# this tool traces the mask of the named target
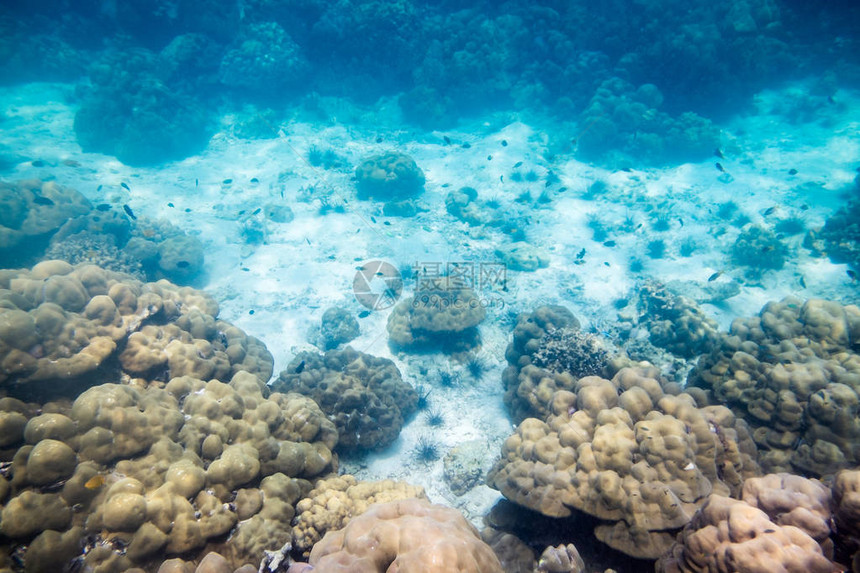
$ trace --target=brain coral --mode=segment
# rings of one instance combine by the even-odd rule
[[[789,296],[779,302],[769,302],[756,317],[735,320],[728,334],[722,335],[714,351],[701,357],[687,384],[709,391],[711,397],[728,406],[751,425],[763,468],[769,471],[789,471],[793,468],[813,476],[824,476],[860,463],[860,419],[857,415],[860,404],[860,356],[855,342],[860,339],[860,309],[853,305],[843,306],[836,302],[814,299],[805,302]]]
[[[446,351],[460,351],[474,349],[481,342],[477,327],[487,314],[481,301],[471,288],[453,288],[451,289],[426,290],[397,304],[389,316],[387,325],[390,345],[399,348],[440,348]]]
[[[314,547],[310,554],[309,564],[293,564],[288,571],[292,573],[300,573],[313,570],[330,572],[343,571],[389,572],[400,571],[420,571],[428,573],[501,573],[503,570],[492,549],[482,541],[477,531],[456,510],[414,498],[373,505],[358,517],[351,519],[343,529],[327,533]]]
[[[688,394],[665,395],[659,381],[633,369],[624,368],[611,381],[595,377],[580,378],[573,386],[574,391],[558,390],[551,397],[550,412],[545,421],[529,417],[503,445],[501,457],[486,480],[510,500],[548,516],[563,517],[578,509],[602,520],[594,531],[599,540],[629,555],[642,558],[656,558],[671,545],[674,531],[684,526],[709,493],[738,493],[744,477],[756,473],[755,448],[743,422],[735,418],[725,406],[699,408]]]
[[[392,361],[359,352],[348,346],[341,350],[331,350],[322,355],[311,352],[301,352],[272,385],[272,389],[283,392],[296,392],[308,396],[318,403],[322,409],[338,428],[340,449],[376,449],[390,444],[399,434],[405,418],[417,409],[418,396],[414,389],[402,380],[400,373]]]
[[[384,154],[373,156],[363,161],[356,169],[356,179],[359,198],[364,199],[372,198],[382,200],[405,199],[419,194],[424,191],[425,177],[423,171],[419,168],[413,159],[407,155],[395,152],[388,152]]]
[[[95,382],[94,373],[99,372],[99,381],[118,381],[124,376],[167,379],[186,374],[227,381],[238,371],[252,372],[264,383],[271,375],[273,359],[263,343],[218,318],[218,304],[207,295],[187,287],[177,287],[166,281],[143,283],[129,276],[86,265],[76,267],[61,261],[44,261],[30,270],[0,271],[0,384],[11,394],[43,396],[77,392]]]

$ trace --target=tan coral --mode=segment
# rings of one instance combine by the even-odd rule
[[[312,549],[308,562],[315,570],[328,572],[351,571],[383,572],[388,571],[421,571],[427,573],[502,573],[502,567],[491,548],[482,541],[477,531],[455,510],[416,499],[408,499],[373,505],[361,515],[353,519],[341,530],[330,532]],[[308,570],[306,565],[295,564],[288,570],[292,572]]]
[[[633,369],[622,369],[611,381],[595,377],[581,378],[576,384],[576,393],[560,390],[553,395],[547,420],[525,419],[503,445],[501,458],[488,477],[488,483],[502,492],[508,499],[552,517],[565,517],[578,509],[608,522],[597,527],[597,536],[615,548],[637,557],[656,558],[671,542],[671,532],[684,526],[707,495],[716,490],[726,494],[739,491],[742,477],[755,474],[754,447],[742,424],[725,408],[698,409],[690,395],[664,395],[659,381]],[[720,478],[724,468],[729,468],[727,482]]]
[[[361,482],[349,474],[318,481],[314,488],[296,506],[297,513],[293,526],[293,546],[307,556],[313,545],[319,541],[326,532],[340,529],[351,519],[367,510],[370,505],[401,499],[416,498],[427,499],[423,488],[405,483],[386,480],[375,482]]]
[[[657,562],[657,571],[663,573],[699,572],[718,573],[744,573],[763,572],[786,573],[834,573],[840,569],[822,554],[822,549],[816,541],[801,529],[791,525],[779,525],[770,520],[765,512],[742,501],[713,494],[696,514],[690,524],[686,527],[669,553]]]

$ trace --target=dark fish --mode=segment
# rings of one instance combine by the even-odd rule
[[[248,314],[250,315],[254,315],[255,311],[256,310],[252,309],[250,310],[249,310]]]
[[[603,241],[603,245],[607,247],[612,247],[616,246],[616,241],[612,240],[608,240],[604,242]]]
[[[632,169],[628,167],[623,167],[619,169],[621,170],[620,171],[629,173],[632,172]]]
[[[582,248],[578,253],[576,256],[576,259],[579,260],[583,259],[586,253],[586,249],[584,248]]]
[[[111,209],[111,205],[104,203],[97,205],[96,208],[98,211],[105,212],[110,210]]]
[[[681,227],[685,226],[684,225],[684,222],[682,218],[678,218],[678,222],[679,221]]]
[[[241,267],[241,270],[244,272],[250,272],[250,269],[246,267]]]
[[[790,175],[796,175],[798,172],[798,170],[793,168],[788,171],[789,176]]]
[[[443,136],[443,140],[446,146],[451,144],[451,139],[447,136]]]
[[[255,177],[250,179],[250,183],[254,184],[258,184],[259,182],[258,178]]]
[[[610,267],[610,263],[608,261],[604,261],[604,266],[609,267]]]
[[[175,207],[173,203],[171,202],[167,203],[168,207],[173,208]]]
[[[508,143],[505,139],[501,140],[501,144],[504,148],[505,147],[509,144]]]
[[[376,143],[382,143],[383,140],[381,136],[380,136],[376,138]]]
[[[385,225],[389,225],[391,224],[390,221],[384,221],[383,224]]]
[[[521,166],[522,166],[523,162],[522,161],[518,161],[518,162],[514,164],[513,168],[515,168],[515,169]]]
[[[222,182],[223,185],[231,185],[233,181],[232,178],[226,178],[228,179],[224,179]]]
[[[712,282],[718,279],[723,273],[723,271],[718,271],[714,273],[708,278],[708,282]]]
[[[500,175],[500,182],[502,182],[503,184],[504,180],[503,175]]]
[[[80,167],[81,164],[78,161],[70,159],[62,160],[62,164],[66,166],[73,167]]]
[[[300,373],[304,370],[305,366],[305,360],[302,360],[295,369],[295,373]]]
[[[97,191],[101,191],[101,190],[103,186],[104,185],[100,185],[97,187]]]
[[[136,220],[137,218],[134,214],[131,208],[126,204],[123,204],[123,209],[125,212],[132,220]]]
[[[852,282],[857,280],[857,274],[854,270],[850,269],[846,270],[847,275],[851,278]]]
[[[376,217],[370,216],[370,220],[374,223],[376,223],[377,222],[375,218]]]
[[[767,209],[763,212],[763,216],[767,217],[775,212],[777,208],[777,206],[772,206]]]
[[[558,189],[558,191],[559,193],[564,192],[567,190],[567,187],[562,187]]]
[[[441,185],[442,188],[446,188],[450,187],[451,184],[449,183],[445,183]]]
[[[121,186],[127,190],[130,191],[130,187],[125,182],[121,182]]]
[[[368,310],[363,310],[365,311],[361,311],[358,315],[359,318],[365,318],[370,315],[370,311]]]
[[[461,146],[462,148],[467,149],[471,148],[471,144],[467,142],[464,142]]]
[[[802,288],[806,289],[807,287],[804,276],[801,275],[799,279],[799,283]]]
[[[767,253],[774,250],[774,246],[772,245],[767,245],[763,247],[762,246],[761,252],[763,253]]]
[[[764,529],[763,532],[768,534],[775,533],[775,530],[773,529],[767,528],[769,529]]]
[[[30,164],[34,167],[43,167],[45,166],[45,162],[42,160],[33,160]]]
[[[488,161],[491,161],[492,159],[492,155],[488,155],[487,158]]]
[[[41,196],[35,196],[32,202],[38,205],[49,206],[55,205],[54,201],[48,198]]]
[[[244,209],[240,210],[237,214],[239,216],[240,216],[244,215],[246,211]]]
[[[715,148],[714,155],[717,157],[721,159],[725,159],[725,158],[722,152],[718,147],[716,150]]]
[[[176,263],[176,267],[185,269],[190,267],[190,263],[189,262],[184,260],[181,260]]]
[[[716,169],[721,172],[725,173],[725,170],[721,163],[717,162],[715,164]]]
[[[799,208],[803,211],[807,211],[809,208],[810,207],[806,204],[804,204]]]
[[[308,245],[311,245],[311,243],[309,239],[307,238],[306,237],[306,241]]]
[[[192,211],[190,208],[186,208],[185,207],[184,212],[189,213]]]
[[[199,187],[199,179],[195,179],[195,187]]]
[[[256,215],[260,213],[262,209],[258,207],[258,208],[253,211],[252,214],[252,215]]]

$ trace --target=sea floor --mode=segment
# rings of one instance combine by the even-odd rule
[[[842,202],[860,161],[860,96],[840,91],[836,105],[806,114],[803,122],[791,121],[805,100],[803,84],[758,94],[747,112],[723,124],[722,157],[670,168],[609,171],[576,160],[571,154],[554,154],[559,145],[552,124],[511,114],[494,114],[440,133],[401,129],[396,107],[387,101],[371,111],[338,99],[324,102],[327,119],[313,122],[296,119],[279,124],[279,133],[267,139],[239,139],[232,136],[235,114],[223,114],[220,130],[200,155],[154,168],[131,168],[108,156],[81,152],[74,135],[73,85],[34,84],[0,89],[0,145],[21,157],[21,162],[1,175],[8,180],[50,177],[81,192],[94,203],[128,204],[138,216],[168,220],[201,240],[207,249],[204,287],[220,304],[222,317],[263,340],[275,358],[276,375],[300,351],[313,348],[308,336],[327,308],[336,305],[360,313],[352,288],[357,265],[380,258],[401,267],[454,263],[477,265],[496,262],[495,248],[512,240],[499,232],[469,226],[446,213],[446,193],[470,185],[484,198],[495,198],[512,217],[523,216],[527,240],[549,254],[549,267],[532,272],[507,271],[508,287],[480,327],[485,375],[477,380],[443,354],[394,353],[387,343],[386,321],[390,309],[373,312],[360,320],[361,334],[352,344],[355,349],[394,360],[407,381],[431,390],[430,401],[446,419],[442,428],[429,427],[422,413],[408,421],[396,443],[378,453],[341,459],[341,469],[363,479],[397,478],[424,486],[432,500],[456,507],[477,522],[500,497],[483,484],[458,497],[443,481],[443,459],[425,463],[413,454],[420,437],[433,437],[442,455],[460,443],[485,448],[488,467],[513,429],[503,404],[500,377],[515,315],[543,304],[561,304],[571,309],[585,326],[599,331],[616,319],[615,300],[625,297],[645,277],[702,284],[721,270],[719,281],[738,281],[740,294],[703,309],[726,330],[734,318],[756,314],[765,302],[791,295],[857,302],[858,289],[843,266],[813,256],[801,246],[803,233],[786,237],[791,252],[785,267],[752,280],[730,262],[728,251],[739,230],[718,216],[719,205],[731,200],[755,223],[771,226],[780,220],[798,216],[807,228],[819,227]],[[420,201],[427,210],[409,218],[383,217],[380,203],[355,200],[353,167],[366,157],[389,149],[409,154],[425,172],[427,183]],[[295,215],[291,222],[249,221],[256,209],[271,204],[289,205]],[[596,241],[589,221],[591,216],[614,228],[632,216],[636,230]],[[344,166],[324,169],[307,162],[308,151],[313,147],[335,150]],[[647,258],[646,244],[657,237],[666,241],[666,255],[660,259]],[[669,229],[658,233],[652,227],[654,212],[669,212]],[[582,196],[595,179],[607,182],[607,191],[588,200]],[[460,382],[450,387],[439,384],[440,372],[458,373]],[[690,238],[696,243],[692,256],[681,257],[678,246]],[[522,202],[524,191],[536,198],[549,188],[547,203]],[[641,273],[629,270],[634,259],[643,263]],[[546,188],[549,171],[560,180]],[[263,241],[254,241],[255,233],[263,228]]]

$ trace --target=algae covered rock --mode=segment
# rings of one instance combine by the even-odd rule
[[[381,155],[372,156],[363,161],[356,169],[356,178],[359,199],[374,199],[386,201],[407,199],[424,192],[425,175],[412,158],[407,155],[396,152],[388,152]]]

